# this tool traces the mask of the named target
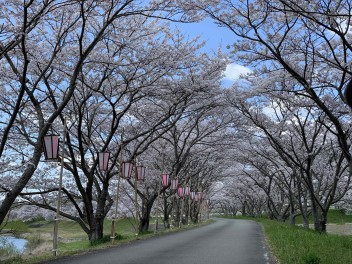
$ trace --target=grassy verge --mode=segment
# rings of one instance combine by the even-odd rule
[[[327,221],[329,225],[329,223],[339,224],[352,223],[352,215],[347,215],[342,211],[340,210],[330,209],[328,213],[328,217]],[[303,220],[301,216],[297,216],[299,217],[296,217],[296,223],[298,224],[302,224],[303,222]],[[312,215],[310,215],[309,220],[310,223],[313,223],[313,219]]]
[[[291,264],[289,263],[310,264],[345,264],[352,263],[352,236],[341,236],[329,234],[321,234],[314,231],[305,229],[301,227],[291,226],[284,223],[278,223],[274,221],[261,219],[260,221],[263,225],[267,238],[268,238],[273,249],[274,255],[279,259],[280,263]]]
[[[260,222],[263,226],[267,239],[269,240],[270,246],[275,256],[281,264],[352,264],[352,236],[342,236],[330,234],[322,234],[296,226],[292,226],[286,223],[281,223],[271,220],[262,218],[234,217],[241,219],[248,219]]]
[[[137,236],[134,227],[134,223],[129,219],[119,219],[116,225],[117,238],[113,246],[110,241],[111,221],[106,221],[104,224],[104,234],[107,234],[100,241],[96,241],[93,245],[89,243],[87,236],[80,227],[79,225],[71,221],[61,221],[59,224],[59,243],[58,248],[59,252],[59,256],[66,256],[115,246],[121,244],[130,242],[137,239],[146,239],[154,236],[196,227],[206,223],[194,225],[184,226],[180,229],[178,228],[162,230],[155,234],[153,231],[146,232]],[[53,229],[53,222],[43,221],[36,221],[38,222],[23,223],[22,230],[26,232],[25,236],[28,241],[27,250],[29,247],[30,254],[21,256],[17,255],[10,259],[0,260],[1,264],[35,264],[54,259],[51,252],[52,238],[51,234]],[[49,245],[49,249],[38,253],[32,250],[43,244]]]
[[[1,229],[6,230],[13,230],[17,232],[27,232],[29,230],[28,225],[29,224],[22,222],[24,221],[10,221],[12,222],[7,222],[6,225],[0,226]]]

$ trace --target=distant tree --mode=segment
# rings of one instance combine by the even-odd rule
[[[205,163],[204,167],[196,166],[195,160],[203,160],[200,156],[207,155],[210,151],[212,144],[216,145],[219,140],[219,134],[225,129],[230,119],[223,113],[223,109],[220,90],[220,84],[221,74],[225,65],[215,61],[211,64],[209,59],[203,60],[201,59],[196,63],[197,69],[191,68],[184,83],[187,90],[176,93],[182,95],[184,105],[184,109],[180,118],[175,119],[175,124],[151,145],[149,149],[143,156],[149,155],[153,160],[146,158],[149,162],[149,166],[153,172],[152,185],[148,185],[149,188],[138,193],[142,201],[140,220],[140,231],[147,230],[149,225],[149,220],[152,207],[157,199],[156,210],[161,211],[162,199],[164,199],[164,222],[167,227],[169,224],[168,213],[172,208],[173,202],[168,203],[166,199],[175,193],[166,188],[158,189],[161,180],[160,176],[163,171],[169,173],[171,178],[179,180],[179,184],[185,186],[186,184],[195,191],[200,189],[206,191],[209,186],[196,183],[197,179],[201,179],[200,172],[204,173],[208,168]],[[208,185],[212,184],[212,174],[208,174],[209,179]],[[207,58],[203,53],[202,58]]]
[[[292,222],[298,208],[308,227],[308,214],[306,200],[301,200],[305,192],[309,194],[309,207],[314,217],[314,223],[317,230],[325,229],[327,218],[327,213],[331,205],[339,201],[343,197],[350,187],[350,175],[347,171],[348,165],[340,149],[335,137],[327,127],[329,123],[325,118],[325,114],[308,101],[300,98],[290,99],[281,92],[268,92],[264,96],[264,90],[260,88],[255,93],[255,88],[247,92],[240,90],[243,101],[239,100],[236,93],[233,97],[233,104],[236,110],[241,112],[254,126],[249,138],[248,150],[244,151],[243,147],[240,155],[240,162],[249,167],[248,172],[244,171],[258,186],[264,190],[268,197],[268,206],[276,219],[285,219],[289,214]],[[279,214],[278,206],[287,205],[283,215]],[[279,191],[281,198],[273,200]],[[281,200],[282,204],[276,203]],[[245,94],[249,96],[246,100]],[[254,95],[258,96],[256,100]]]

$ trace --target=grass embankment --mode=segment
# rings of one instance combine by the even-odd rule
[[[59,256],[66,256],[114,246],[123,243],[127,243],[133,240],[140,239],[145,239],[149,237],[162,234],[166,232],[174,232],[180,230],[179,228],[168,230],[164,230],[160,231],[156,234],[152,231],[147,232],[136,236],[136,232],[134,228],[134,223],[129,219],[119,219],[116,224],[116,233],[117,235],[113,246],[110,241],[111,221],[105,221],[104,226],[104,238],[92,244],[89,242],[86,234],[77,223],[70,221],[60,221],[59,226],[59,239],[58,248]],[[27,249],[27,254],[23,255],[17,255],[9,259],[2,259],[0,254],[0,262],[3,264],[31,264],[43,262],[54,258],[51,251],[52,245],[53,221],[34,220],[29,222],[16,221],[12,222],[8,222],[5,228],[8,230],[12,230],[28,240]],[[192,228],[196,225],[182,226],[182,229]],[[42,248],[41,252],[38,248]]]
[[[274,254],[278,259],[282,263],[288,264],[292,263],[307,264],[340,264],[338,263],[345,264],[352,263],[352,236],[342,236],[330,234],[321,234],[314,231],[305,229],[301,227],[293,226],[283,223],[279,223],[271,220],[261,219],[260,221],[263,225],[267,237],[273,250]]]
[[[335,224],[339,224],[352,223],[352,215],[346,215],[343,211],[334,209],[330,209],[328,213],[328,224],[331,223]],[[297,216],[299,217],[296,217],[296,223],[298,224],[302,224],[303,222],[303,220],[301,216]],[[312,223],[313,223],[313,218],[311,214],[309,217],[309,222]]]
[[[235,217],[235,218],[255,220],[256,221],[262,223],[266,235],[274,255],[281,264],[352,264],[352,236],[345,236],[330,234],[321,234],[312,230],[307,230],[302,227],[289,225],[288,223],[283,223],[263,218]],[[351,216],[347,216],[336,210],[332,210],[329,216],[329,223],[333,223],[335,221],[340,224],[351,222]]]

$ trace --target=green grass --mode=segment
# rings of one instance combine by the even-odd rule
[[[0,229],[7,230],[12,230],[16,232],[28,232],[29,229],[27,223],[22,221],[10,221],[0,226]]]
[[[288,223],[282,223],[264,218],[255,218],[243,216],[229,218],[253,220],[261,223],[274,255],[278,259],[281,264],[352,264],[352,236],[342,236],[330,234],[321,234],[312,230],[307,230],[302,227],[289,225]],[[337,223],[342,224],[350,221],[350,217],[337,210],[331,210],[329,215],[330,219],[329,223]]]
[[[110,241],[111,221],[107,220],[104,223],[104,236],[101,240],[97,241],[92,244],[89,241],[87,236],[77,223],[70,221],[60,221],[59,226],[59,237],[58,250],[60,256],[66,256],[79,253],[115,246],[116,244],[127,243],[137,238],[132,219],[119,219],[116,224],[116,231],[117,237],[113,246]],[[48,243],[52,244],[52,238],[49,240],[45,240],[45,234],[51,234],[53,231],[53,221],[45,221],[41,220],[37,222],[33,221],[24,224],[28,227],[26,229],[29,234],[27,237],[28,240],[33,240],[33,244],[39,243]],[[54,258],[50,249],[48,251],[39,255],[21,256],[14,256],[14,258],[5,260],[0,260],[1,264],[32,264],[44,262]],[[192,225],[188,226],[184,226],[180,229],[176,228],[171,230],[166,230],[160,231],[156,234],[152,230],[138,235],[138,239],[145,239],[157,235],[160,235],[167,232],[175,232],[184,229],[192,228],[203,224]],[[61,242],[64,240],[72,240],[72,242]]]
[[[328,213],[327,222],[329,224],[339,224],[352,223],[352,215],[347,215],[341,210],[334,209],[330,209]],[[302,216],[301,215],[296,217],[296,224],[302,224],[303,222]],[[252,217],[242,216],[237,216],[234,218],[238,219],[253,219]],[[312,215],[310,213],[309,219],[309,223],[312,224],[314,223]],[[232,216],[221,216],[219,217],[229,218],[233,218]],[[285,220],[288,222],[289,220],[290,219]],[[267,217],[262,217],[265,218]]]
[[[352,215],[346,215],[343,211],[334,209],[330,209],[328,213],[328,217],[327,220],[328,224],[334,223],[339,224],[352,223]],[[296,216],[296,223],[298,224],[302,224],[303,222],[302,216],[298,216],[297,218]],[[311,225],[313,222],[314,224],[312,215],[310,215],[309,218],[309,222]]]
[[[301,227],[293,226],[287,224],[265,219],[261,219],[258,221],[262,223],[267,237],[268,238],[273,249],[274,255],[279,259],[280,263],[291,264],[345,264],[352,263],[352,236],[341,236],[329,234],[321,234],[314,231],[305,229]]]
[[[91,244],[88,239],[88,236],[76,222],[63,220],[59,222],[59,229],[58,233],[59,239],[58,248],[60,256],[74,254],[80,252],[84,252],[95,249],[111,246],[110,239],[111,225],[111,221],[107,220],[104,223],[104,236],[102,239]],[[41,243],[47,243],[52,244],[52,240],[51,236],[53,231],[54,223],[53,221],[46,221],[42,219],[38,219],[37,221],[32,221],[24,222],[20,221],[8,222],[6,226],[6,230],[13,230],[17,233],[25,233],[23,236],[28,240],[29,252],[32,252],[33,249]],[[119,219],[116,224],[116,232],[117,236],[116,243],[121,242],[127,242],[136,238],[135,230],[130,219]],[[51,250],[45,253],[41,253],[40,256],[18,256],[14,254],[14,258],[5,260],[4,259],[0,260],[1,263],[9,264],[16,263],[39,263],[53,258]],[[71,242],[61,242],[63,241],[73,241]]]

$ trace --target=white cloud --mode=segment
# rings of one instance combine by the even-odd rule
[[[251,73],[251,70],[248,68],[238,64],[233,63],[228,65],[227,66],[225,72],[224,71],[225,76],[224,80],[234,81],[240,78],[242,76],[240,75],[245,75]]]

